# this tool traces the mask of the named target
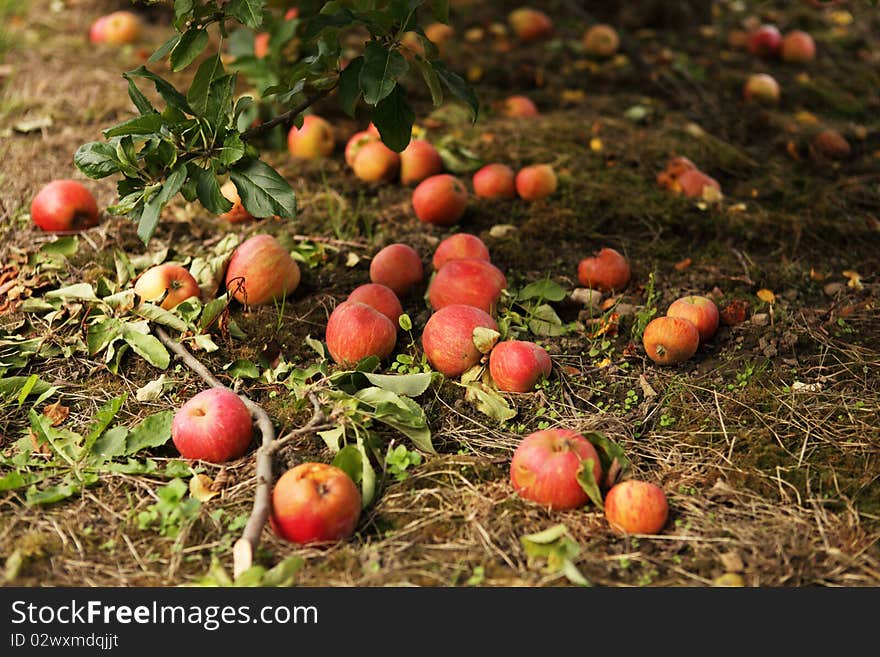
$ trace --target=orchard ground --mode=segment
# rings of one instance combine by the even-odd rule
[[[591,61],[578,48],[589,19],[568,2],[541,3],[557,23],[553,40],[528,44],[464,38],[467,29],[504,21],[516,2],[452,3],[456,38],[446,45],[448,64],[471,79],[483,107],[476,125],[453,103],[434,110],[428,97],[417,97],[417,122],[429,140],[470,150],[482,163],[552,164],[560,176],[557,193],[541,201],[473,199],[457,229],[481,236],[514,290],[548,277],[569,291],[577,287],[577,262],[605,245],[619,249],[631,263],[633,279],[614,307],[590,312],[568,298],[552,305],[570,331],[556,336],[528,336],[544,345],[555,363],[550,380],[535,393],[505,395],[516,416],[504,424],[479,411],[452,381],[435,384],[420,397],[438,454],[384,476],[352,539],[329,547],[297,548],[264,529],[256,561],[268,567],[295,553],[305,559],[294,580],[299,585],[545,586],[571,583],[525,551],[520,538],[563,522],[580,550],[570,558],[589,583],[605,586],[705,586],[724,576],[749,586],[879,586],[880,582],[880,333],[877,305],[880,277],[880,14],[865,1],[820,11],[805,3],[759,3],[762,21],[809,30],[817,40],[817,60],[802,66],[760,59],[727,41],[755,9],[750,2],[717,2],[713,25],[685,33],[620,28],[631,56]],[[88,25],[126,2],[0,0],[2,19],[0,81],[0,336],[39,334],[46,326],[17,310],[3,283],[14,279],[25,297],[39,298],[52,288],[115,275],[114,249],[135,257],[146,252],[131,222],[103,213],[101,224],[80,234],[76,250],[40,276],[28,276],[28,259],[53,238],[29,223],[29,201],[50,179],[82,177],[72,163],[74,149],[132,113],[121,72],[138,67],[171,32],[165,16],[151,12],[140,44],[120,47],[88,44]],[[330,99],[315,107],[337,130],[337,148],[329,159],[296,163],[282,149],[265,153],[298,192],[299,217],[231,225],[178,198],[167,211],[148,249],[183,263],[204,253],[228,234],[272,233],[302,256],[303,283],[283,305],[229,309],[247,338],[216,337],[220,350],[198,356],[219,378],[232,385],[226,364],[280,355],[303,368],[318,358],[304,338],[322,339],[329,311],[368,278],[370,257],[392,241],[413,245],[429,270],[433,248],[452,230],[420,224],[410,206],[411,187],[362,184],[344,163],[345,139],[368,122],[345,116]],[[8,583],[29,586],[160,586],[198,582],[216,556],[226,568],[254,499],[254,452],[225,466],[199,465],[219,493],[181,521],[175,536],[137,522],[169,480],[154,474],[102,473],[94,484],[56,504],[27,505],[25,488],[0,493],[0,549]],[[509,459],[522,436],[549,425],[600,431],[624,448],[635,476],[660,484],[669,498],[670,519],[659,536],[617,536],[596,507],[550,513],[517,498],[509,483]],[[35,374],[60,389],[35,411],[56,402],[70,411],[59,427],[83,433],[107,400],[129,393],[115,421],[130,426],[156,411],[178,408],[206,385],[174,361],[165,373],[171,385],[157,400],[137,402],[135,392],[161,373],[130,352],[113,375],[102,361],[73,350],[70,356],[31,360],[6,376]],[[634,334],[679,296],[714,295],[721,308],[742,301],[745,321],[723,327],[689,362],[671,368],[654,366]],[[707,202],[672,196],[655,179],[673,155],[687,156],[722,185],[723,200]],[[245,378],[240,388],[268,411],[280,431],[304,424],[311,410],[292,403],[283,387]],[[28,429],[31,401],[0,401],[0,448],[7,457]],[[779,105],[764,108],[742,101],[742,84],[752,72],[770,72],[783,89]],[[305,460],[332,460],[322,440],[309,434],[286,446],[276,459],[277,474]],[[824,159],[808,147],[821,128],[837,128],[853,146],[846,160]],[[530,96],[542,112],[538,118],[503,119],[494,103],[515,92]],[[417,338],[430,313],[421,289],[403,301]],[[116,201],[113,180],[86,181],[102,209]],[[162,466],[177,457],[170,442],[141,454]],[[72,345],[83,327],[63,324],[46,339]],[[402,331],[396,353],[418,354]],[[403,436],[388,430],[385,440],[414,449]]]

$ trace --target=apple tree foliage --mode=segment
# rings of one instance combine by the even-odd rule
[[[275,17],[264,0],[173,0],[173,35],[153,53],[146,64],[123,74],[138,115],[103,131],[104,140],[82,144],[74,155],[75,164],[86,176],[96,179],[117,175],[118,201],[107,210],[115,215],[126,215],[138,224],[138,236],[146,244],[157,227],[163,207],[180,193],[189,203],[197,200],[209,211],[218,215],[231,209],[231,203],[220,193],[220,180],[227,176],[234,182],[245,208],[255,217],[279,216],[292,219],[296,212],[296,195],[283,175],[260,159],[259,137],[278,124],[302,124],[304,110],[336,89],[339,106],[352,118],[359,107],[365,107],[386,145],[399,152],[409,144],[414,115],[402,80],[413,67],[430,90],[433,104],[441,103],[445,89],[469,106],[474,120],[478,110],[477,98],[467,83],[437,59],[437,49],[426,37],[420,23],[425,17],[448,24],[448,0],[336,0],[328,2],[297,2],[298,17],[288,20]],[[188,90],[181,90],[149,68],[167,57],[172,72],[181,72],[199,61]],[[285,108],[273,118],[253,128],[258,102],[252,95],[236,95],[237,75],[242,74],[255,86],[261,107]],[[418,34],[425,53],[404,57],[401,39],[409,30]],[[270,52],[263,58],[253,55],[253,34],[256,30],[270,32]],[[344,43],[347,35],[364,35],[363,50],[352,58],[345,57]],[[227,39],[235,58],[228,71],[221,53]],[[141,88],[152,84],[161,103],[156,107]],[[210,31],[216,32],[216,52],[210,52]]]

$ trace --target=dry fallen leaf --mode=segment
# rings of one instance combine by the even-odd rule
[[[678,271],[682,271],[688,268],[692,265],[692,258],[686,258],[674,264],[674,269]]]
[[[742,587],[746,585],[743,577],[736,573],[726,573],[713,580],[713,586],[720,587]]]
[[[68,417],[70,412],[68,407],[63,406],[60,402],[55,402],[57,403],[50,404],[44,407],[43,412],[44,415],[51,420],[51,426],[56,427],[63,423]]]
[[[826,277],[826,274],[817,271],[813,268],[811,268],[810,273],[810,279],[817,282],[823,281]]]
[[[776,303],[776,298],[774,293],[770,290],[765,288],[757,291],[757,297],[761,300],[767,303],[772,304]]]
[[[196,474],[190,479],[189,486],[189,491],[191,496],[201,502],[206,502],[218,495],[218,492],[212,490],[211,487],[213,483],[212,479],[208,476],[204,474]]]
[[[601,152],[604,148],[603,141],[599,138],[594,138],[590,140],[590,149],[595,152]]]
[[[658,394],[653,388],[648,381],[645,375],[641,374],[638,380],[643,393],[646,399],[654,398]]]
[[[849,279],[847,285],[852,288],[860,290],[864,288],[861,282],[861,277],[859,273],[853,270],[846,270],[842,272],[842,275]]]

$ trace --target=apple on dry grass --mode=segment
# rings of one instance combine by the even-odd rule
[[[160,302],[161,307],[167,310],[175,307],[184,300],[193,297],[199,298],[201,293],[197,281],[187,269],[175,263],[164,263],[150,267],[136,279],[133,290],[142,300],[153,303]]]
[[[718,193],[722,192],[720,184],[717,180],[697,169],[692,169],[682,173],[676,180],[673,188],[675,192],[683,195],[688,198],[704,198],[708,192],[707,190],[713,190]]]
[[[718,329],[720,321],[719,311],[713,300],[705,296],[695,295],[688,295],[675,300],[668,308],[666,315],[670,317],[680,317],[691,321],[697,329],[700,335],[700,344],[704,344],[714,336]]]
[[[773,105],[779,102],[780,96],[780,88],[775,78],[768,74],[762,73],[758,74],[753,74],[748,77],[743,88],[743,95],[746,101],[755,101],[767,105]]]
[[[481,309],[472,306],[456,304],[443,307],[430,316],[422,332],[421,341],[423,351],[432,368],[450,378],[458,376],[480,362],[482,355],[474,342],[474,329],[485,328],[497,331],[499,326],[490,315]]]
[[[611,25],[605,24],[596,24],[587,29],[582,38],[582,46],[584,51],[588,56],[598,58],[607,58],[616,54],[620,46],[620,41],[618,33]]]
[[[31,220],[38,227],[47,232],[73,232],[97,226],[99,219],[98,206],[92,193],[81,183],[75,180],[62,180],[52,180],[33,197],[30,209]]]
[[[227,267],[225,278],[226,289],[239,302],[248,306],[257,306],[279,301],[296,290],[301,280],[301,272],[298,264],[274,236],[267,234],[258,234],[249,238],[234,250]]]
[[[763,24],[747,34],[746,46],[749,52],[754,55],[764,57],[774,57],[780,54],[780,50],[782,46],[783,40],[779,30],[774,24]]]
[[[436,147],[425,139],[413,139],[405,149],[399,154],[400,166],[400,182],[404,185],[418,184],[430,176],[441,174],[444,167],[442,159]]]
[[[528,201],[537,201],[548,197],[556,192],[558,184],[558,178],[552,166],[547,164],[536,164],[521,168],[515,177],[515,187],[519,197]]]
[[[781,57],[785,62],[794,63],[806,63],[811,61],[815,58],[816,50],[815,42],[812,36],[807,32],[800,30],[792,30],[783,37],[781,45]]]
[[[142,31],[142,25],[139,16],[131,11],[119,10],[100,17],[92,23],[89,33],[89,40],[93,43],[104,43],[112,45],[119,45],[133,43],[139,39]]]
[[[592,461],[593,474],[596,482],[600,482],[602,475],[601,463],[596,449],[588,439],[572,429],[558,428],[537,431],[525,437],[516,449],[512,457],[510,467],[510,482],[519,496],[551,510],[563,510],[581,507],[590,499],[578,481],[578,474],[588,461]]]
[[[502,198],[515,198],[517,195],[515,181],[515,173],[511,167],[502,163],[490,163],[480,168],[472,177],[472,183],[474,194],[478,197],[491,199]]]
[[[646,326],[643,335],[643,345],[648,356],[656,363],[662,365],[672,365],[679,364],[688,360],[696,353],[700,343],[700,334],[697,328],[690,320],[680,317],[661,316],[654,319]]]
[[[488,313],[493,314],[503,291],[507,286],[506,276],[494,265],[486,260],[474,258],[449,260],[439,269],[431,280],[428,290],[428,298],[432,309],[436,311],[446,306],[458,304],[471,305]]]
[[[608,293],[620,292],[628,286],[631,276],[631,271],[629,263],[621,253],[611,247],[604,247],[592,256],[582,259],[578,265],[578,280],[585,287]]]
[[[626,534],[659,534],[667,522],[669,512],[667,498],[662,488],[653,483],[635,479],[629,479],[616,483],[607,493],[604,500],[604,513],[609,524],[615,531]]]
[[[467,233],[454,233],[441,241],[435,249],[432,259],[433,270],[439,270],[443,265],[452,260],[463,259],[476,259],[490,261],[490,254],[487,246],[480,238],[475,235]]]
[[[412,196],[412,205],[416,215],[421,222],[444,227],[448,227],[458,223],[463,216],[467,208],[469,195],[466,186],[456,177],[450,174],[438,174],[427,178],[416,186]]]
[[[336,306],[329,316],[325,333],[325,340],[330,354],[335,363],[345,367],[352,367],[365,358],[374,356],[384,361],[391,355],[396,344],[397,326],[385,315],[374,307],[358,301],[346,301]]]
[[[495,385],[498,389],[503,391],[523,393],[533,391],[538,383],[550,375],[552,368],[552,363],[549,355],[544,348],[533,342],[517,340],[510,340],[496,343],[489,355],[489,371]]]
[[[811,141],[810,148],[813,157],[819,156],[837,160],[844,160],[848,158],[851,153],[851,146],[844,136],[836,130],[832,129],[825,129],[816,134]]]
[[[390,149],[380,140],[376,139],[362,145],[357,151],[352,166],[355,176],[364,182],[373,183],[389,182],[396,178],[401,165],[401,159],[398,153]]]
[[[304,118],[301,128],[292,125],[287,138],[288,151],[294,158],[303,159],[317,159],[328,157],[333,151],[335,147],[335,134],[332,125],[325,119],[316,115],[309,115]]]
[[[524,95],[512,95],[502,100],[497,105],[502,116],[509,118],[526,118],[539,116],[540,112],[534,102]]]
[[[379,140],[378,134],[369,130],[361,130],[354,133],[347,141],[344,150],[344,158],[347,165],[353,168],[357,154],[362,147],[367,144]]]
[[[399,327],[399,318],[404,312],[400,301],[397,295],[392,289],[385,285],[377,283],[366,283],[354,288],[345,301],[363,303],[372,307],[388,318],[395,327]]]
[[[361,514],[361,494],[352,479],[341,469],[333,465],[316,462],[306,462],[289,469],[278,479],[273,487],[271,500],[270,527],[282,539],[297,544],[312,544],[348,539],[354,532]]]
[[[385,285],[394,291],[397,296],[403,298],[424,281],[424,267],[420,256],[414,248],[404,243],[393,243],[382,248],[373,258],[370,265],[369,272],[371,282]]]
[[[508,22],[512,31],[517,38],[526,42],[534,42],[548,39],[552,37],[554,32],[554,24],[551,18],[544,12],[531,7],[519,7],[510,12],[508,16]]]
[[[225,462],[242,456],[247,450],[253,437],[252,417],[246,405],[238,395],[226,388],[211,388],[198,393],[187,401],[173,416],[171,429],[172,441],[179,452],[184,458],[219,463]]]

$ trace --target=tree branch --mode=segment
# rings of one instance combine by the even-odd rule
[[[251,128],[240,134],[243,141],[248,141],[258,137],[275,127],[282,124],[287,124],[293,121],[295,117],[317,102],[331,93],[338,86],[339,79],[337,78],[333,85],[319,91],[307,98],[300,104],[281,114],[265,122]]]

